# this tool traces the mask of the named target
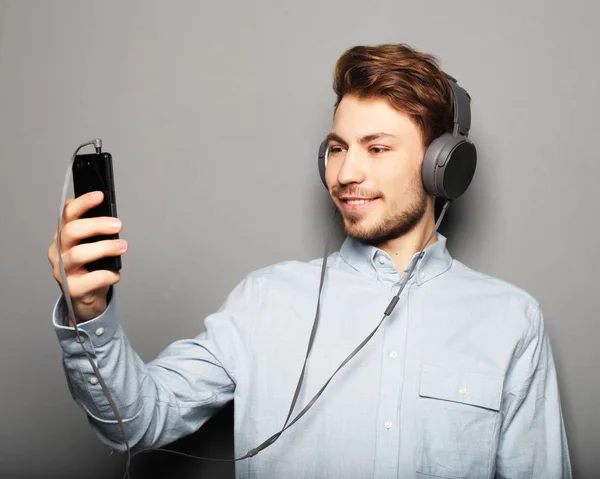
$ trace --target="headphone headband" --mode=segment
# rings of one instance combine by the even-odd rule
[[[459,86],[457,80],[449,74],[444,73],[453,92],[454,101],[453,116],[453,121],[454,125],[453,130],[453,136],[457,136],[459,134],[468,137],[469,132],[471,125],[471,120],[470,99],[468,93],[463,88]]]

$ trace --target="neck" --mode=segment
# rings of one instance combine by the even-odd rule
[[[421,251],[432,232],[435,226],[435,222],[433,213],[424,215],[422,219],[411,231],[400,237],[377,246],[387,253],[393,260],[397,271],[401,275],[415,254]],[[437,242],[437,232],[432,238],[428,245],[429,246]]]

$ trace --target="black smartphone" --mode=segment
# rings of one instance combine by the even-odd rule
[[[111,154],[107,152],[76,155],[72,168],[74,192],[75,198],[92,191],[102,191],[104,195],[103,202],[85,213],[82,217],[87,218],[106,216],[117,217],[116,198]],[[85,264],[87,271],[93,271],[102,269],[118,271],[122,268],[121,256],[110,256]],[[119,239],[118,233],[109,235],[99,235],[84,239],[79,243],[89,243],[107,239]]]

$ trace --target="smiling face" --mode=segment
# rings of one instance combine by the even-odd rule
[[[423,220],[427,212],[434,209],[428,207],[428,196],[423,187],[421,176],[421,167],[425,150],[420,130],[409,116],[395,109],[384,98],[361,98],[351,95],[345,95],[339,104],[335,114],[332,131],[329,135],[329,153],[326,172],[326,179],[331,196],[342,216],[346,233],[351,237],[368,244],[379,245],[408,233]]]

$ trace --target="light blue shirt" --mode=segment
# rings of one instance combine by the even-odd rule
[[[396,307],[369,343],[341,370],[311,410],[273,444],[254,457],[236,463],[237,478],[379,478],[571,478],[571,469],[552,352],[539,304],[525,292],[505,282],[474,271],[452,258],[446,248],[446,239],[438,233],[438,241],[427,248]],[[81,325],[80,331],[116,401],[133,449],[162,446],[197,430],[222,406],[234,399],[235,456],[240,457],[280,430],[286,418],[304,358],[316,308],[321,260],[307,262],[282,262],[251,273],[232,291],[220,309],[205,319],[206,330],[196,337],[171,343],[155,360],[145,364],[133,350],[119,322],[117,290],[104,314]],[[353,349],[377,326],[401,279],[391,258],[383,251],[347,238],[338,252],[330,255],[323,291],[320,323],[295,412],[300,411]],[[74,329],[63,326],[67,310],[61,297],[54,308],[54,326],[64,353],[64,366],[71,392],[103,442],[116,449],[124,450],[118,425],[91,367],[74,338]]]

